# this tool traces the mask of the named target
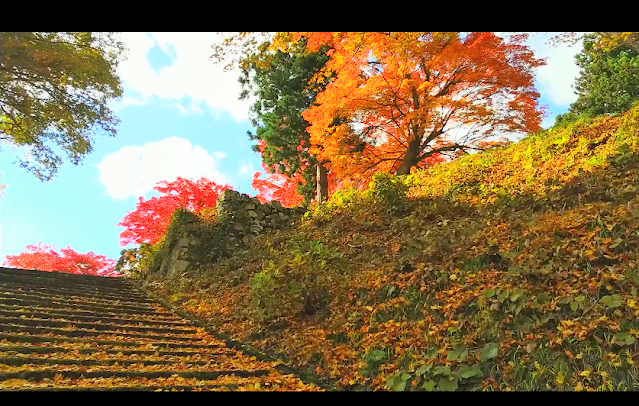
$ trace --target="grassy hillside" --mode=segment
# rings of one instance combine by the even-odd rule
[[[259,237],[252,248],[171,281],[148,275],[147,282],[188,311],[208,321],[232,337],[281,356],[296,366],[334,380],[338,388],[415,390],[639,390],[637,365],[639,358],[636,339],[639,335],[638,309],[639,185],[639,106],[622,115],[578,122],[535,134],[512,146],[466,157],[401,179],[379,175],[369,191],[347,191],[336,194],[329,203],[313,211],[295,228],[273,235]]]

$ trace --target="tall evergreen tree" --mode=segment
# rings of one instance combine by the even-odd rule
[[[581,116],[593,117],[598,115],[619,113],[628,110],[639,98],[639,52],[633,47],[624,43],[608,50],[597,45],[598,37],[594,35],[589,35],[584,38],[584,48],[575,58],[577,64],[581,69],[575,84],[575,92],[579,97],[570,107],[568,113],[557,117],[556,123],[566,122]]]
[[[316,195],[319,201],[324,201],[328,194],[327,172],[322,162],[318,161],[309,151],[310,143],[309,134],[305,131],[309,124],[300,114],[312,105],[318,92],[324,89],[311,83],[311,79],[325,64],[328,59],[326,46],[313,54],[306,51],[306,45],[303,41],[293,45],[286,51],[269,51],[269,42],[263,42],[256,54],[244,57],[250,62],[244,65],[240,79],[243,89],[240,99],[247,99],[251,93],[257,98],[251,109],[251,121],[256,128],[255,132],[248,131],[250,139],[264,141],[262,159],[269,169],[290,176],[299,173],[306,182],[299,184],[297,192],[304,197],[307,203]],[[259,152],[260,147],[256,145],[255,150]]]

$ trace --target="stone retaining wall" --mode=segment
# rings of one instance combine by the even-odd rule
[[[234,250],[242,248],[254,243],[256,236],[288,227],[295,223],[306,211],[305,207],[285,208],[277,201],[273,201],[262,204],[257,198],[231,190],[224,190],[218,199],[216,207],[218,221],[214,224],[203,224],[194,214],[192,220],[184,224],[180,224],[178,229],[168,235],[164,243],[166,247],[162,256],[158,262],[154,272],[170,277],[181,273],[189,268],[196,267],[216,261],[220,257],[228,254]]]

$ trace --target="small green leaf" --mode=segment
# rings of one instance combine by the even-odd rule
[[[469,366],[464,364],[465,365],[462,365],[456,373],[457,376],[464,379],[468,378],[473,376],[473,374],[470,367]]]
[[[488,289],[484,291],[484,296],[487,298],[489,298],[495,295],[495,290],[493,289]]]
[[[480,355],[481,357],[481,361],[486,361],[490,359],[494,358],[498,355],[499,345],[495,343],[489,343],[482,349]]]
[[[410,374],[404,372],[400,372],[393,377],[387,380],[387,386],[391,386],[394,391],[404,391],[406,387],[407,382],[411,376]]]
[[[435,382],[431,379],[432,380],[425,381],[421,387],[427,391],[434,391],[435,387]]]
[[[474,374],[474,376],[481,377],[483,376],[483,374],[481,370],[481,366],[478,364],[474,364],[473,366],[472,364],[471,370]]]
[[[370,359],[374,361],[380,361],[384,359],[386,355],[386,354],[384,351],[380,350],[375,350],[370,353]]]
[[[449,376],[452,373],[449,366],[438,366],[433,371],[433,375],[435,376],[444,374],[443,375]]]
[[[622,345],[630,345],[634,344],[636,340],[633,336],[626,332],[621,332],[623,333],[619,333],[614,336],[613,343],[615,343],[621,346]]]
[[[404,391],[406,386],[406,381],[401,381],[393,385],[393,390],[396,391]]]
[[[623,243],[623,239],[619,238],[616,238],[613,242],[609,247],[611,249],[616,247],[622,243]]]
[[[600,301],[605,304],[608,308],[613,308],[620,307],[622,303],[621,296],[618,294],[616,294],[611,296],[607,295],[601,298]]]
[[[463,344],[459,344],[454,346],[452,350],[449,353],[447,357],[448,360],[458,360],[462,361],[467,357],[468,351],[464,345]]]
[[[455,391],[458,387],[458,380],[453,377],[451,381],[450,378],[441,378],[438,383],[438,388],[442,391]]]
[[[570,304],[570,308],[574,311],[576,311],[578,307],[578,303],[575,301],[571,301]]]
[[[420,376],[424,374],[432,369],[432,365],[428,364],[425,364],[421,366],[417,369],[416,374],[418,376]]]
[[[425,357],[429,359],[433,359],[437,357],[439,352],[440,351],[436,348],[429,350],[425,355]]]

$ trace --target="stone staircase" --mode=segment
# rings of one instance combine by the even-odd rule
[[[262,361],[229,347],[225,343],[149,298],[124,279],[4,268],[0,268],[0,390],[234,390],[238,391],[271,390],[317,390],[317,386],[305,384],[294,375],[282,373],[275,363]]]

